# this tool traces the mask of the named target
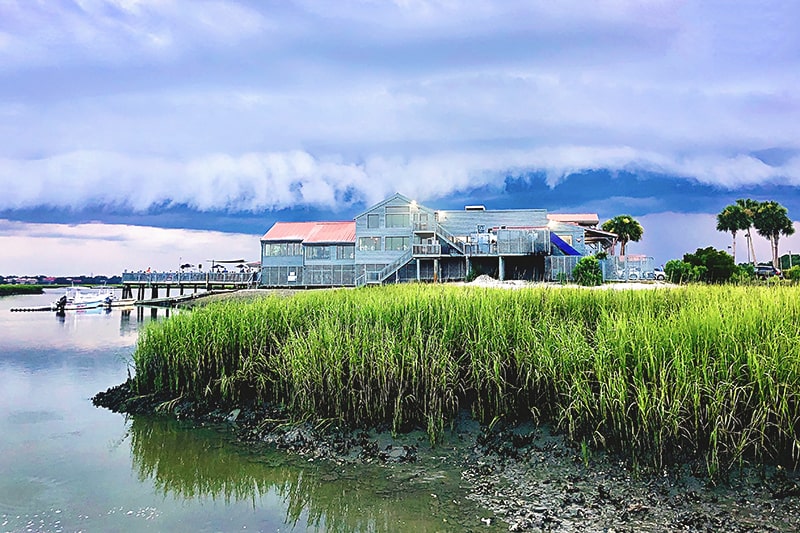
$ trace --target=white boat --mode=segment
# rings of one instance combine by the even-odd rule
[[[115,297],[111,289],[96,289],[88,287],[69,287],[62,298],[57,302],[54,305],[57,310],[77,310],[92,309],[105,306],[110,306]]]

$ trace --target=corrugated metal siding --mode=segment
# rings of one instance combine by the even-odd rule
[[[573,248],[581,254],[585,255],[587,250],[584,240],[584,229],[577,225],[565,223],[550,223],[551,232],[556,233],[563,239],[566,236],[570,236],[572,241],[570,244]],[[559,250],[554,250],[551,252],[561,254]]]
[[[266,267],[269,266],[287,266],[299,267],[303,265],[303,255],[296,255],[294,256],[263,256],[262,261],[262,266]]]
[[[506,226],[511,227],[533,227],[546,226],[548,222],[545,209],[530,209],[525,210],[481,211],[439,211],[439,222],[443,227],[456,236],[464,236],[476,233],[478,224],[484,226],[487,230],[494,227]]]
[[[409,206],[410,221],[413,219],[411,205],[411,201],[401,195],[396,195],[387,201],[380,203],[357,217],[355,221],[356,237],[355,261],[357,265],[378,264],[390,264],[407,252],[400,250],[385,251],[385,237],[409,237],[409,246],[412,242],[412,226],[386,228],[385,207]],[[376,251],[359,250],[357,239],[361,237],[380,237],[382,250]],[[368,214],[377,214],[379,218],[378,228],[367,228],[367,218]],[[428,208],[421,208],[417,208],[429,212]]]

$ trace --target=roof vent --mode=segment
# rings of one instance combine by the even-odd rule
[[[485,211],[485,206],[483,205],[469,205],[465,206],[465,211]]]

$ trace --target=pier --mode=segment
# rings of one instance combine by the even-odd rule
[[[200,291],[232,290],[256,287],[256,272],[250,272],[127,272],[122,274],[122,282],[123,288],[122,299],[133,299],[137,301],[152,300],[171,297],[171,293],[179,296]]]

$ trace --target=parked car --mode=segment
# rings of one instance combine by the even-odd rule
[[[761,279],[766,279],[770,278],[774,276],[782,277],[782,272],[778,269],[771,265],[758,265],[755,270],[755,276]]]
[[[640,279],[640,272],[638,268],[634,267],[630,267],[627,269],[621,268],[617,270],[616,278],[622,280],[627,279],[632,280],[636,280]]]
[[[644,274],[644,279],[651,280],[655,280],[662,281],[666,279],[666,276],[662,268],[655,268],[650,271],[646,271]]]

